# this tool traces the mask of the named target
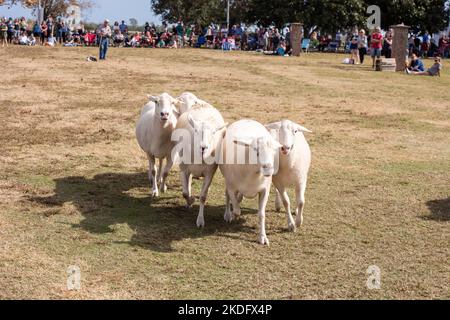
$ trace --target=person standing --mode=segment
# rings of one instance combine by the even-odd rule
[[[359,35],[357,31],[357,30],[351,35],[350,42],[351,60],[353,60],[353,63],[356,64],[360,64],[359,47],[358,49],[359,41]]]
[[[63,20],[61,23],[60,35],[61,33],[61,40],[63,44],[67,42],[67,39],[69,35],[69,29],[67,25]]]
[[[48,37],[48,29],[47,24],[43,21],[41,25],[41,44],[44,45]]]
[[[373,61],[373,65],[372,68],[375,68],[375,58],[380,59],[381,57],[381,51],[383,43],[383,37],[381,33],[381,29],[380,27],[376,27],[371,37],[371,56]]]
[[[0,21],[0,39],[2,43],[2,47],[8,47],[8,28],[7,23],[5,18],[2,18]]]
[[[20,36],[20,26],[19,19],[15,19],[14,24],[14,38],[17,42]]]
[[[56,24],[56,38],[58,43],[61,44],[62,44],[62,39],[63,39],[62,35],[63,31],[62,32],[63,23],[61,19],[62,18],[58,18]]]
[[[32,32],[34,37],[36,41],[39,41],[39,44],[44,44],[42,43],[41,42],[41,38],[42,30],[40,25],[38,21],[37,20],[33,26],[33,32]]]
[[[121,33],[125,35],[126,34],[128,33],[128,27],[124,20],[122,20],[120,26],[119,25],[120,31]]]
[[[180,48],[184,46],[184,26],[182,21],[180,19],[177,24],[175,30],[176,28],[177,39],[178,47]]]
[[[430,49],[431,45],[431,40],[428,32],[426,31],[422,38],[421,53],[422,58],[428,58],[428,53]]]
[[[364,28],[359,31],[358,40],[358,49],[359,53],[360,63],[363,64],[364,62],[365,55],[367,54],[367,45],[368,43]]]
[[[48,37],[53,37],[54,35],[54,22],[52,17],[50,15],[47,20],[47,37],[50,38]]]
[[[100,48],[99,59],[101,60],[105,60],[109,45],[109,40],[112,34],[111,29],[109,25],[109,20],[105,18],[103,25],[100,29],[99,37],[100,36],[99,42]]]
[[[392,56],[393,35],[393,33],[392,31],[388,31],[385,38],[383,45],[383,49],[385,58],[391,58]]]

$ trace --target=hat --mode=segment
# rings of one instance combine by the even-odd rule
[[[106,19],[103,21],[109,23],[110,22],[109,19]]]

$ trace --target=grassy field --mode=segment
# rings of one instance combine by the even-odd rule
[[[407,76],[403,74],[373,72],[369,66],[341,65],[344,55],[310,54],[297,58],[268,57],[252,53],[223,53],[219,51],[193,50],[112,49],[107,62],[89,63],[84,61],[89,54],[96,54],[96,48],[60,48],[56,49],[13,47],[1,50],[0,133],[0,298],[117,299],[243,298],[248,299],[372,299],[426,298],[449,299],[450,266],[450,63],[445,60],[442,78]],[[230,225],[223,222],[224,184],[219,172],[211,189],[204,231],[195,227],[198,205],[191,211],[185,209],[177,170],[170,174],[168,193],[157,200],[151,200],[146,173],[146,158],[137,145],[134,134],[135,123],[148,94],[158,94],[165,91],[175,96],[189,90],[216,106],[229,122],[247,117],[266,122],[289,118],[315,131],[307,136],[313,150],[313,161],[308,190],[304,226],[294,234],[287,232],[285,215],[274,211],[273,194],[268,208],[267,233],[272,245],[268,248],[257,244],[256,200],[245,200],[243,217]],[[77,265],[81,271],[81,291],[67,291],[67,267]],[[367,269],[371,264],[381,268],[381,290],[370,290],[366,287]],[[196,195],[201,182],[195,181]]]

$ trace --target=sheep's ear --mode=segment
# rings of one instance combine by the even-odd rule
[[[273,139],[271,141],[271,145],[273,149],[277,151],[278,150],[282,147],[282,143],[281,145],[277,140]]]
[[[277,123],[272,123],[265,126],[267,130],[279,130],[281,127],[281,122],[275,122]]]
[[[180,99],[174,99],[173,102],[172,102],[175,107],[179,109],[182,107],[183,103]]]
[[[159,97],[150,95],[147,96],[150,102],[158,103],[159,101]]]
[[[226,123],[225,124],[216,128],[216,132],[220,131],[226,128],[226,127],[230,124]]]
[[[196,126],[195,120],[193,118],[191,114],[189,114],[188,117],[189,124],[193,127],[191,128],[195,128]]]
[[[295,124],[297,125],[295,125],[295,130],[298,131],[303,132],[312,133],[312,131],[300,125]]]
[[[179,117],[181,113],[180,112],[174,105],[172,108],[173,113],[178,117]]]
[[[253,144],[253,140],[252,138],[238,137],[234,139],[234,143],[239,145],[250,146]]]

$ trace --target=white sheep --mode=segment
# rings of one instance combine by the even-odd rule
[[[179,113],[177,107],[181,102],[173,98],[169,94],[164,93],[159,96],[148,96],[150,102],[144,106],[139,120],[136,127],[136,134],[137,140],[141,148],[147,155],[149,163],[149,178],[153,197],[159,197],[159,191],[163,193],[167,190],[166,179],[173,164],[171,156],[172,145],[171,140],[172,133],[176,126]],[[159,159],[159,171],[156,167],[156,159]],[[163,171],[163,162],[166,158],[166,165]],[[158,182],[160,185],[160,191],[158,188]]]
[[[215,162],[216,150],[220,148],[222,139],[226,129],[226,125],[222,116],[218,110],[206,103],[201,103],[197,103],[181,116],[178,121],[176,133],[177,137],[182,137],[181,141],[177,146],[177,152],[182,151],[180,166],[181,175],[181,179],[183,187],[183,196],[186,200],[188,207],[191,207],[195,201],[191,191],[192,177],[198,178],[203,177],[204,179],[200,195],[200,207],[197,222],[199,228],[205,226],[204,213],[204,209],[210,185],[219,165]]]
[[[191,109],[194,105],[198,104],[205,105],[209,105],[204,101],[195,96],[194,94],[189,92],[182,93],[181,96],[177,98],[180,102],[179,110],[180,114],[181,115],[185,113]]]
[[[266,234],[265,227],[265,212],[272,181],[272,176],[275,171],[275,157],[278,156],[278,151],[281,146],[270,134],[268,130],[261,124],[252,120],[242,120],[234,123],[227,128],[227,131],[222,143],[222,162],[219,166],[222,173],[225,179],[226,187],[226,208],[224,217],[227,222],[231,222],[234,218],[239,217],[241,213],[240,204],[242,197],[251,198],[259,197],[259,243],[263,245],[269,245],[269,241]],[[230,204],[230,200],[233,208],[231,212]]]
[[[280,150],[278,171],[273,177],[273,183],[277,190],[276,201],[275,206],[277,211],[280,211],[282,201],[286,211],[289,231],[295,231],[296,227],[300,227],[303,222],[303,211],[305,203],[305,193],[307,184],[308,174],[311,163],[311,151],[309,145],[302,132],[307,132],[311,133],[311,131],[295,123],[288,120],[270,124],[266,126],[272,134],[282,146]],[[287,193],[286,188],[291,186],[295,186],[297,205],[296,211],[297,215],[295,223],[291,213],[290,201]]]

